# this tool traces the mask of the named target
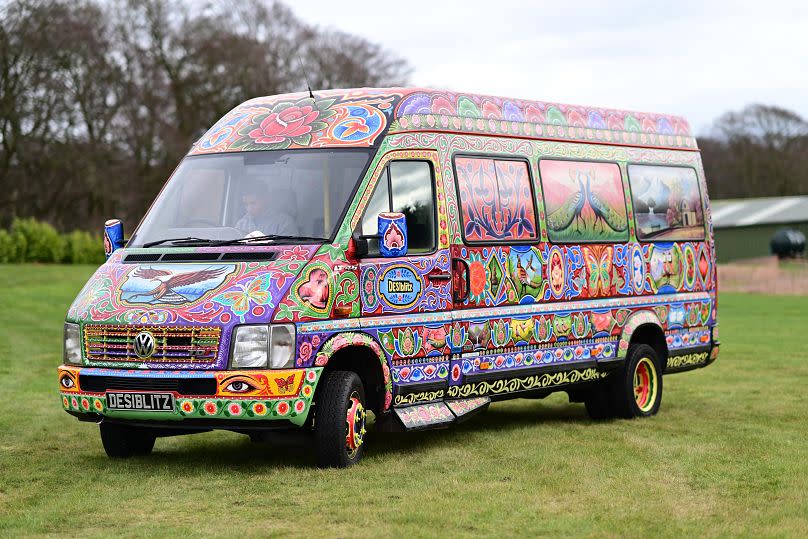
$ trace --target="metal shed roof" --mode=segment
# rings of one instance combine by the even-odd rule
[[[723,200],[711,200],[712,220],[714,228],[726,228],[767,224],[808,222],[808,196],[789,196],[785,197],[775,197]]]

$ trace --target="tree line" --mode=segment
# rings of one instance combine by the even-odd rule
[[[257,0],[234,0],[203,3],[166,0],[14,0],[0,3],[0,227],[7,227],[14,218],[34,216],[61,229],[98,228],[105,217],[119,216],[133,227],[191,143],[233,106],[252,97],[305,90],[307,81],[314,88],[400,85],[406,82],[411,69],[404,60],[363,38],[333,30],[320,29],[299,19],[283,3]]]
[[[400,57],[360,37],[311,25],[297,18],[285,4],[268,0],[235,0],[212,2],[183,2],[171,0],[0,0],[0,227],[8,227],[15,218],[35,217],[53,224],[58,230],[98,229],[106,217],[121,217],[132,228],[179,160],[203,132],[233,106],[251,97],[305,90],[307,81],[314,88],[405,85],[412,68]],[[756,104],[740,112],[730,112],[718,119],[710,135],[699,139],[712,198],[808,193],[808,123],[794,112]]]

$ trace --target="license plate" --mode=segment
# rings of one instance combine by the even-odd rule
[[[175,410],[174,401],[174,395],[170,393],[139,393],[117,392],[106,392],[107,408],[111,410],[120,410],[164,412],[165,411],[172,412]]]

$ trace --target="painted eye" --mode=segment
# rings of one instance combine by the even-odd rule
[[[63,388],[68,389],[69,389],[73,388],[75,384],[71,377],[66,375],[62,377],[61,376],[60,382]]]
[[[244,393],[257,389],[249,384],[243,381],[236,380],[232,382],[226,386],[225,391],[233,393]]]

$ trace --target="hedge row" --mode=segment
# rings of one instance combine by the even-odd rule
[[[105,259],[101,235],[94,235],[84,231],[74,231],[69,233],[61,234],[54,229],[51,225],[31,219],[16,219],[12,224],[9,230],[0,229],[0,263],[19,263],[30,262],[53,263],[102,264]]]

